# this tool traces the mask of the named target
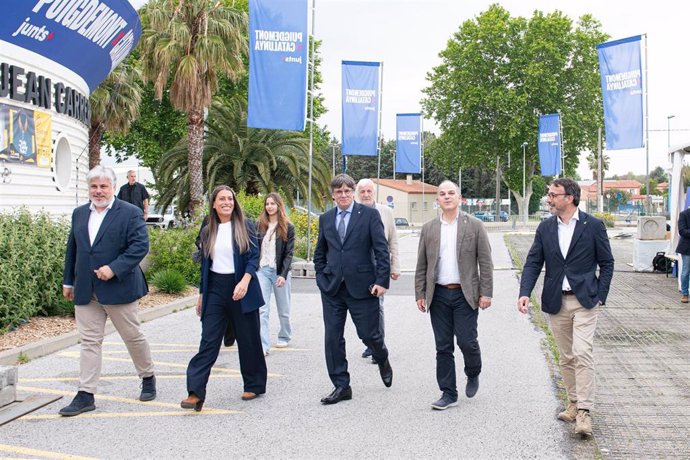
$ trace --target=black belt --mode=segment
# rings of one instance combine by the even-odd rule
[[[562,290],[562,295],[575,295],[573,291],[571,290]]]
[[[442,287],[448,289],[460,289],[461,287],[461,285],[456,283],[455,284],[451,284],[443,285],[439,284],[436,286]]]

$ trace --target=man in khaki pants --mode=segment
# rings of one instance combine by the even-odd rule
[[[138,300],[149,292],[147,284],[139,264],[148,252],[149,245],[148,234],[141,210],[135,206],[114,197],[116,178],[113,170],[98,165],[87,174],[90,202],[75,209],[72,216],[72,224],[67,244],[63,280],[63,295],[68,300],[73,300],[75,304],[75,316],[81,340],[79,391],[71,403],[59,411],[60,415],[73,416],[95,409],[94,397],[101,371],[102,357],[102,344],[106,319],[109,317],[126,345],[142,383],[140,401],[150,401],[156,398],[156,389],[153,364],[148,343],[140,330],[138,315]]]
[[[582,435],[592,435],[592,425],[590,411],[593,406],[595,379],[593,352],[593,341],[598,314],[606,301],[613,273],[614,262],[604,222],[579,210],[580,188],[576,182],[565,177],[554,181],[549,188],[547,199],[552,217],[540,223],[523,269],[517,306],[520,312],[527,313],[529,304],[529,298],[544,264],[546,268],[541,301],[541,309],[549,315],[549,324],[559,349],[561,370],[568,395],[569,403],[564,411],[558,414],[558,419],[569,422],[576,421],[575,431]],[[598,266],[599,277],[595,274]]]

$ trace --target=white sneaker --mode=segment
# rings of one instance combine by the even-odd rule
[[[279,340],[275,345],[276,348],[284,348],[288,347],[288,342],[281,340]]]

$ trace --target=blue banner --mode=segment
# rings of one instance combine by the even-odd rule
[[[141,26],[137,12],[127,0],[56,1],[51,0],[3,0],[0,18],[0,40],[10,43],[43,56],[73,71],[83,79],[92,92],[106,77],[131,51],[141,36]]]
[[[539,117],[538,142],[538,149],[541,172],[541,176],[547,176],[560,175],[561,169],[561,146],[560,123],[560,115],[557,113],[555,114],[544,115]]]
[[[249,68],[248,127],[300,131],[305,129],[308,61],[308,0],[249,0]]]
[[[379,98],[380,62],[366,62],[342,61],[342,155],[354,155],[377,156],[377,151],[379,112]]]
[[[395,173],[421,173],[421,113],[407,113],[405,114],[397,114],[396,119],[396,152]]]
[[[597,45],[601,78],[602,91],[604,110],[606,148],[611,150],[637,148],[643,147],[643,87],[640,45],[641,36],[636,36]]]

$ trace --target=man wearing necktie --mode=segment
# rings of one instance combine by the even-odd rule
[[[327,396],[321,399],[322,404],[333,404],[352,398],[346,355],[344,332],[345,322],[349,311],[360,339],[373,351],[385,387],[391,387],[393,374],[388,358],[388,352],[379,328],[379,297],[385,293],[389,285],[390,269],[390,259],[382,221],[378,212],[374,209],[354,202],[355,181],[347,174],[340,174],[331,181],[330,188],[336,206],[320,216],[318,239],[314,255],[314,263],[317,285],[321,292],[325,333],[325,353],[328,372],[335,389]]]

